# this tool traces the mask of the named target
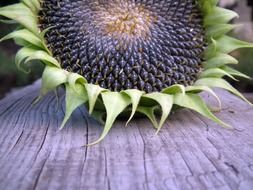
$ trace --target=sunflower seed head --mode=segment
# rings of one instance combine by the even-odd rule
[[[205,34],[201,12],[195,0],[182,1],[176,0],[164,0],[160,1],[148,0],[110,0],[106,1],[102,0],[43,0],[40,15],[40,26],[42,30],[51,27],[53,27],[45,36],[48,46],[53,53],[54,57],[58,59],[64,69],[83,75],[89,83],[98,84],[102,87],[114,91],[118,91],[128,89],[137,89],[149,92],[160,91],[165,88],[174,84],[182,84],[186,86],[191,84],[196,80],[201,69],[201,64],[203,57],[203,53],[206,47]]]

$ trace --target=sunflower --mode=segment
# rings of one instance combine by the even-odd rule
[[[65,117],[60,128],[64,127],[74,110],[83,105],[87,106],[90,114],[99,120],[104,119],[104,129],[100,138],[92,144],[100,142],[108,133],[116,119],[121,115],[128,116],[127,125],[137,113],[148,117],[158,132],[172,111],[178,108],[187,108],[193,110],[225,127],[231,127],[216,117],[199,95],[201,91],[206,91],[215,97],[220,107],[220,100],[212,89],[214,87],[222,88],[238,96],[249,103],[244,97],[223,78],[249,77],[233,69],[227,65],[239,63],[229,53],[239,48],[252,48],[251,44],[226,35],[236,27],[229,22],[239,16],[234,12],[217,6],[217,0],[144,0],[107,0],[23,0],[19,3],[0,8],[0,15],[19,24],[19,28],[0,40],[14,39],[16,43],[22,47],[16,55],[16,63],[19,68],[37,59],[46,65],[42,77],[42,85],[39,99],[58,87],[64,85],[66,94],[66,106]]]

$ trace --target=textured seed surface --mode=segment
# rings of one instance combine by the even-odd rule
[[[205,40],[204,29],[202,25],[203,19],[196,0],[83,0],[43,0],[40,15],[40,28],[42,30],[52,27],[46,34],[46,41],[55,58],[57,58],[63,68],[69,71],[78,73],[85,77],[89,83],[98,84],[102,87],[115,91],[134,88],[148,92],[160,91],[165,88],[174,84],[182,84],[186,86],[191,84],[197,79],[198,75],[201,71],[201,64],[204,50],[206,45]]]

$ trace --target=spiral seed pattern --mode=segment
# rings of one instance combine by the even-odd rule
[[[54,56],[61,64],[62,68],[79,74],[85,77],[89,83],[97,84],[104,88],[114,91],[118,91],[128,89],[137,89],[149,92],[160,91],[165,88],[174,84],[190,85],[197,79],[201,69],[201,64],[203,60],[203,53],[206,47],[205,32],[203,25],[203,19],[196,0],[83,0],[43,0],[39,17],[41,30],[50,28],[45,37],[47,45],[52,52]]]

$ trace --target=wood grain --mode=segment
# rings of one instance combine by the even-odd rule
[[[63,118],[64,108],[64,96],[60,98],[58,104],[54,94],[50,94],[36,105],[31,104],[38,94],[40,86],[40,82],[17,91],[0,101],[0,190],[30,190],[34,189],[43,190],[101,189],[124,190],[151,190],[155,189],[162,190],[194,190],[198,189],[219,190],[253,190],[253,108],[225,91],[217,91],[223,101],[223,110],[216,115],[236,128],[232,130],[227,130],[204,118],[199,115],[188,110],[181,110],[171,116],[159,134],[155,136],[155,132],[148,120],[144,119],[136,119],[126,128],[121,121],[117,122],[107,137],[99,144],[85,149],[81,146],[97,139],[102,131],[102,127],[94,119],[90,118],[85,109],[81,108],[76,111],[64,130],[59,132],[58,128]],[[213,101],[209,96],[203,95],[209,102]]]

